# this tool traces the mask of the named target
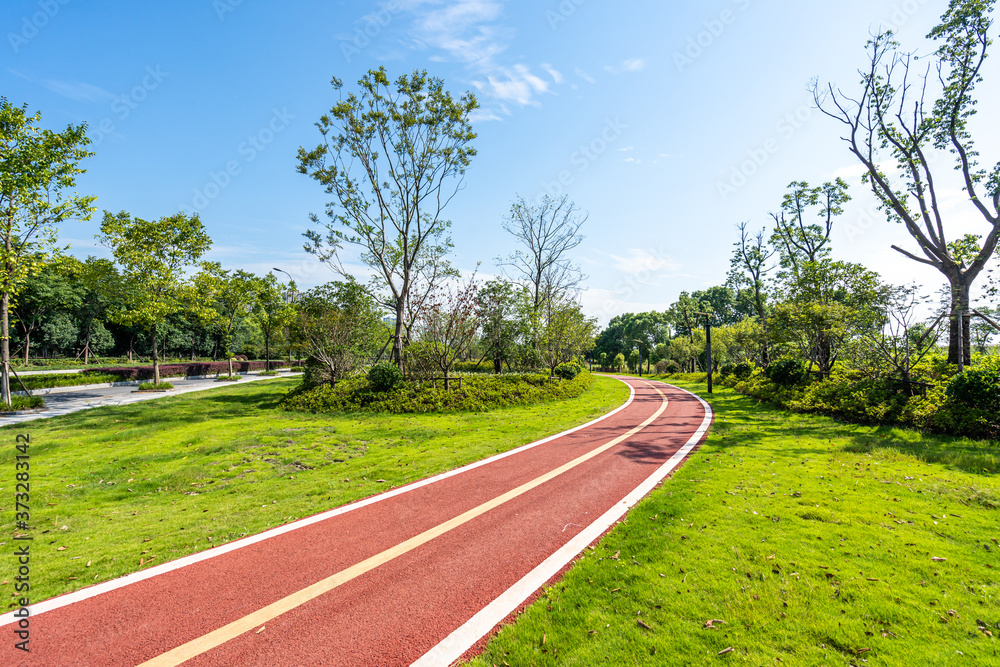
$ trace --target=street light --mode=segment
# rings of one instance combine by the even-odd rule
[[[707,394],[713,394],[713,367],[712,350],[711,327],[711,319],[713,313],[695,312],[694,315],[704,316],[706,321],[706,348],[707,384]]]
[[[642,377],[641,366],[642,359],[641,358],[641,346],[642,341],[638,339],[633,339],[633,343],[634,342],[641,344],[635,347],[639,354],[638,373],[639,377]]]

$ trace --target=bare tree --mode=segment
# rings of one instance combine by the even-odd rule
[[[769,355],[767,343],[767,314],[765,300],[767,274],[774,268],[767,266],[777,251],[769,245],[762,228],[752,239],[747,229],[748,223],[743,222],[738,225],[741,240],[736,243],[729,276],[729,282],[736,289],[747,288],[751,291],[754,308],[763,333],[762,360],[765,366],[769,363]]]
[[[982,70],[991,41],[988,35],[994,0],[950,0],[948,9],[928,38],[942,42],[924,72],[914,72],[919,56],[901,51],[892,31],[878,34],[868,42],[869,67],[861,72],[861,92],[855,100],[830,84],[822,88],[814,81],[813,92],[816,103],[825,114],[841,122],[846,128],[843,141],[867,170],[865,178],[890,220],[903,223],[923,256],[893,245],[893,249],[917,262],[934,267],[945,276],[950,286],[951,314],[949,363],[959,364],[959,349],[963,350],[963,363],[971,362],[969,318],[965,317],[961,333],[957,326],[970,304],[970,288],[995,251],[1000,235],[1000,164],[989,174],[980,166],[968,122],[976,113],[975,86],[982,81]],[[975,256],[967,262],[957,256],[946,235],[941,206],[945,193],[942,174],[931,169],[938,151],[950,151],[971,204],[987,224],[989,232]],[[886,169],[884,151],[894,160],[898,175],[893,177]],[[930,102],[931,88],[939,88],[937,100]]]
[[[445,390],[450,389],[449,375],[453,363],[467,353],[473,344],[480,326],[478,300],[478,287],[474,277],[469,282],[456,286],[440,286],[433,289],[426,299],[417,321],[420,345],[410,351],[421,357],[421,361],[440,370],[445,377]]]
[[[536,311],[546,300],[558,301],[576,289],[586,277],[566,254],[581,244],[584,238],[578,231],[588,218],[565,195],[557,200],[546,195],[535,205],[520,196],[512,206],[509,216],[503,221],[503,227],[523,246],[507,257],[496,259],[499,265],[511,271],[510,279],[524,281],[531,287],[533,304]]]
[[[882,325],[865,329],[861,339],[889,365],[892,372],[899,374],[904,383],[910,383],[912,369],[936,346],[938,338],[936,326],[926,327],[918,326],[916,310],[928,300],[918,294],[916,284],[893,289],[884,311]]]

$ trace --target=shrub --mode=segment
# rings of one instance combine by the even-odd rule
[[[567,380],[572,380],[586,369],[577,362],[573,361],[567,363],[561,364],[554,369],[553,373],[556,377]]]
[[[206,376],[229,372],[229,362],[195,362],[179,364],[160,364],[160,377],[179,377]],[[147,366],[96,368],[87,373],[114,375],[118,381],[148,380],[153,378],[153,366]],[[244,373],[251,371],[266,369],[266,361],[240,362],[233,362],[233,368],[235,372]],[[302,366],[301,362],[295,361],[291,365],[295,367]],[[282,362],[282,366],[288,366],[287,362]]]
[[[397,387],[404,379],[402,373],[397,366],[389,363],[379,363],[372,367],[367,374],[369,385],[373,391],[384,393],[391,391]]]
[[[582,394],[592,383],[592,375],[585,371],[573,379],[553,381],[543,374],[511,375],[498,375],[464,378],[461,389],[445,391],[438,382],[437,388],[428,382],[405,381],[389,392],[375,392],[366,378],[352,378],[341,382],[335,387],[329,385],[315,388],[300,387],[289,394],[281,403],[281,408],[292,411],[321,412],[359,412],[403,414],[411,413],[458,412],[472,411],[479,412],[508,407],[575,398]]]
[[[745,380],[751,376],[755,369],[755,364],[748,362],[742,362],[732,366],[731,374],[738,379]]]
[[[150,391],[154,390],[159,391],[168,390],[174,388],[174,385],[168,382],[161,382],[157,384],[150,382],[144,382],[139,385],[138,389],[141,391]]]
[[[672,374],[680,372],[680,366],[675,360],[662,360],[656,363],[656,370],[657,374],[664,375]]]
[[[0,410],[5,411],[18,411],[43,408],[45,404],[42,396],[21,396],[11,396],[12,405],[10,408],[2,407]]]
[[[766,371],[767,378],[776,384],[783,387],[792,387],[805,381],[807,374],[805,365],[802,361],[797,359],[786,358],[771,363],[768,367]]]
[[[948,383],[946,392],[947,396],[969,407],[992,412],[1000,411],[1000,373],[991,369],[974,369],[955,375]]]

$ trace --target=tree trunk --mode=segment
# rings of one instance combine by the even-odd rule
[[[155,324],[152,328],[152,343],[154,378],[154,383],[159,386],[160,383],[160,379],[157,344],[157,328]]]
[[[392,356],[392,362],[396,364],[401,372],[405,372],[403,354],[403,320],[405,301],[402,297],[396,300],[396,319],[394,333]]]
[[[26,368],[29,363],[30,334],[30,330],[25,327],[25,336],[24,359],[24,364]]]
[[[266,358],[265,363],[265,370],[270,372],[270,361],[271,357],[270,352],[270,328],[265,333],[265,354]]]
[[[0,399],[8,407],[12,405],[10,390],[10,361],[9,328],[9,293],[4,291],[0,305],[0,310],[2,310],[2,331],[0,331],[0,362],[2,362],[2,369],[0,369]]]
[[[959,359],[958,319],[957,314],[962,311],[962,349],[965,367],[971,365],[971,319],[968,314],[970,303],[970,286],[963,276],[955,276],[950,279],[952,295],[949,331],[949,349],[948,364],[958,365]]]

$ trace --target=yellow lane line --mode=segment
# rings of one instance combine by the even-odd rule
[[[669,404],[666,397],[658,388],[652,387],[663,399],[659,409],[640,425],[596,449],[545,474],[462,514],[382,552],[224,626],[143,663],[137,667],[174,667],[225,643],[362,575],[413,550],[442,535],[524,494],[599,455],[643,430],[659,417]]]

